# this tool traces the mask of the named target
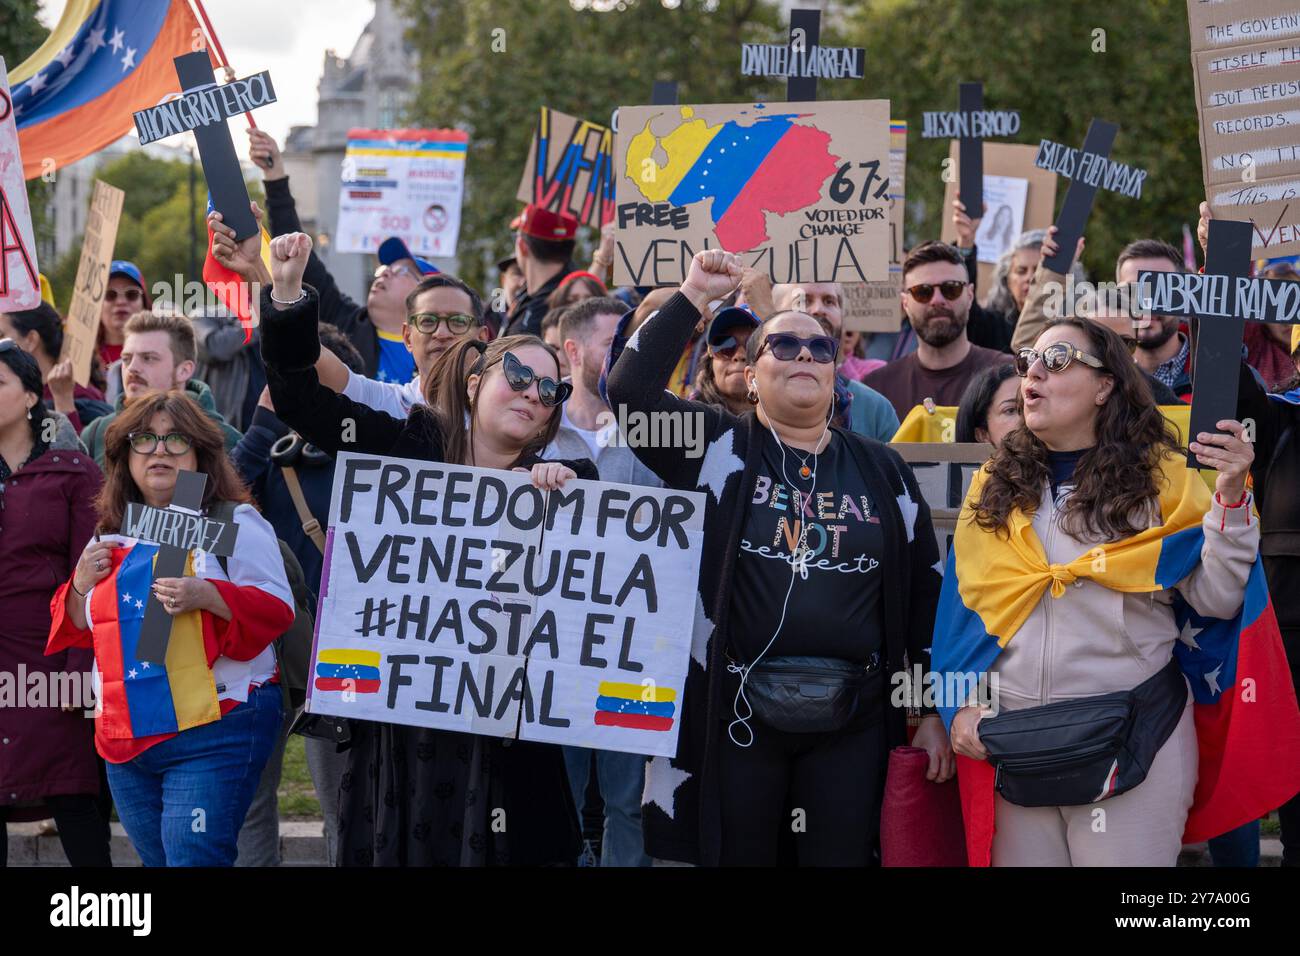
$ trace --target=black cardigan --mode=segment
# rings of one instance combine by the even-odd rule
[[[705,454],[691,459],[682,448],[635,448],[636,456],[673,488],[706,493],[703,549],[691,651],[677,755],[671,760],[657,756],[649,764],[643,810],[646,851],[654,857],[715,866],[720,858],[720,804],[717,775],[717,749],[725,738],[722,683],[733,574],[748,502],[742,490],[751,487],[761,458],[763,426],[753,412],[737,417],[716,406],[686,401],[664,389],[701,315],[679,292],[631,338],[608,377],[608,395],[616,412],[669,412],[698,415],[704,424]],[[891,676],[916,663],[928,671],[930,643],[941,580],[940,558],[928,508],[910,469],[893,449],[874,440],[834,428],[849,449],[880,512],[885,552],[882,593],[886,665]],[[887,729],[891,747],[906,742],[906,712],[887,706]]]
[[[418,406],[405,421],[355,402],[321,385],[314,365],[320,353],[317,293],[304,285],[305,299],[281,311],[269,300],[270,290],[264,287],[261,300],[262,351],[273,404],[279,418],[313,444],[332,455],[344,451],[443,462],[443,438],[436,416],[425,406]],[[512,740],[500,744],[492,755],[504,781],[512,863],[552,864],[573,862],[580,852],[581,836],[559,746]],[[564,461],[580,478],[596,480],[599,474],[591,460]],[[350,442],[342,440],[349,419]]]

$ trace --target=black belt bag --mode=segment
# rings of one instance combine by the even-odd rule
[[[1172,660],[1166,667],[1134,689],[1007,712],[980,721],[977,733],[996,769],[996,789],[1008,802],[1025,807],[1086,805],[1132,790],[1143,781],[1157,752],[1172,735],[1186,706],[1188,689],[1178,664]]]
[[[751,668],[745,682],[745,696],[758,720],[772,729],[789,733],[825,733],[839,731],[858,721],[867,726],[869,716],[879,717],[882,711],[884,676],[879,654],[874,655],[865,663],[832,658],[795,656],[767,658]]]

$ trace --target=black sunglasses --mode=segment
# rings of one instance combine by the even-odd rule
[[[956,301],[962,294],[970,282],[951,280],[936,284],[922,283],[909,287],[905,291],[921,304],[930,302],[936,289],[940,291],[947,301]]]
[[[778,361],[793,361],[807,348],[813,361],[819,364],[828,364],[835,360],[839,347],[839,341],[829,336],[823,335],[801,338],[789,333],[769,333],[758,353],[758,357],[767,349]]]
[[[538,397],[542,404],[549,407],[558,406],[568,398],[572,391],[572,385],[550,377],[538,376],[531,367],[525,365],[511,352],[505,351],[502,362],[504,375],[511,388],[516,391],[525,391],[535,380],[538,387]]]

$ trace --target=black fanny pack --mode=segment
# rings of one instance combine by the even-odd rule
[[[832,658],[796,656],[778,657],[762,660],[750,670],[745,682],[745,696],[758,720],[772,729],[789,733],[825,733],[838,731],[856,723],[866,726],[883,713],[884,676],[878,652],[865,663]]]
[[[1097,802],[1133,789],[1145,779],[1153,758],[1175,730],[1187,702],[1188,688],[1178,664],[1173,659],[1165,668],[1133,689],[1003,713],[980,721],[977,732],[996,770],[996,789],[1008,802],[1025,807],[1082,805]]]

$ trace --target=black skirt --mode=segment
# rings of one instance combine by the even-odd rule
[[[580,853],[580,832],[561,749],[557,746],[393,724],[351,721],[352,742],[339,792],[339,866],[445,866],[572,865]]]

